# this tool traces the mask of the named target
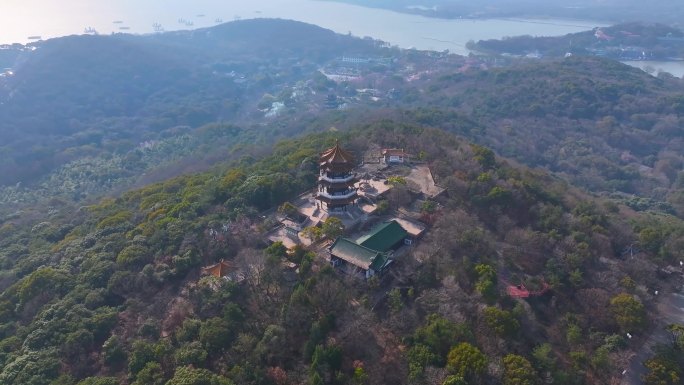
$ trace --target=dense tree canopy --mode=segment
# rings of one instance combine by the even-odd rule
[[[610,300],[611,310],[619,326],[625,331],[639,331],[645,326],[646,318],[645,310],[643,304],[632,296],[626,293],[622,293]]]
[[[449,352],[447,360],[447,367],[450,373],[454,373],[464,378],[474,381],[478,379],[485,372],[487,365],[487,358],[478,348],[466,342],[464,342],[457,345]]]
[[[247,384],[332,383],[336,384],[489,383],[533,384],[549,377],[557,384],[605,383],[622,375],[614,359],[632,354],[638,346],[624,334],[647,331],[656,313],[640,287],[659,284],[666,255],[676,249],[682,224],[676,217],[638,212],[604,197],[595,198],[542,171],[526,169],[441,130],[384,120],[346,132],[329,132],[281,142],[265,155],[202,173],[192,173],[130,191],[80,208],[56,201],[36,212],[1,219],[0,256],[0,382],[43,385],[118,382],[124,384]],[[268,243],[265,235],[277,225],[277,207],[315,184],[317,154],[337,139],[359,154],[374,147],[405,147],[413,153],[421,152],[437,183],[447,189],[428,213],[410,183],[402,185],[414,216],[430,226],[418,242],[401,250],[387,275],[366,282],[356,280],[330,267],[325,248],[286,247],[282,242]],[[681,376],[679,344],[669,343],[667,349],[650,358],[647,375],[657,382],[665,376]],[[201,276],[201,268],[222,261],[230,268],[227,277]],[[331,220],[316,228],[330,237],[349,232]],[[658,249],[639,244],[645,228],[656,229]],[[524,288],[532,293],[529,298],[510,298],[507,290]],[[486,198],[497,187],[506,192],[505,201]],[[251,200],[246,192],[258,192],[269,204]],[[384,172],[404,175],[408,166],[397,166]],[[636,257],[618,259],[629,247]],[[400,212],[389,206],[385,215],[397,216]],[[287,183],[288,188],[280,190],[273,180]]]

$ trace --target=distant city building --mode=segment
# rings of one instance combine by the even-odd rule
[[[342,58],[342,62],[346,63],[361,64],[366,64],[372,61],[368,58],[353,57],[349,57],[343,56]]]
[[[339,106],[338,97],[334,94],[329,94],[326,99],[325,104],[325,108],[328,109],[337,109]]]

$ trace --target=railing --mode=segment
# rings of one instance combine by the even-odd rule
[[[332,183],[344,183],[352,181],[355,177],[353,174],[346,177],[334,177],[332,178],[325,175],[323,175],[319,176],[319,181],[326,181]]]
[[[348,199],[353,197],[357,195],[357,194],[356,190],[350,190],[346,192],[332,194],[325,192],[319,192],[319,197],[324,197],[329,199],[338,200]]]

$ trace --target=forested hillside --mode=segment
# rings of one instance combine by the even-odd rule
[[[433,0],[429,1],[411,0],[342,0],[342,1],[363,6],[389,9],[394,11],[420,14],[428,17],[458,19],[463,18],[525,18],[540,19],[531,22],[545,22],[544,19],[555,18],[552,22],[559,22],[572,23],[572,20],[591,20],[621,22],[638,20],[681,25],[680,15],[684,7],[678,0],[661,0],[654,6],[639,0],[577,0],[569,3],[565,0],[521,0],[514,2],[499,0],[484,0],[476,2],[461,0]]]
[[[505,54],[522,55],[535,54],[544,57],[563,57],[569,54],[576,55],[610,57],[619,60],[659,60],[668,61],[677,60],[684,55],[684,41],[682,37],[684,33],[679,29],[661,24],[652,24],[631,22],[618,24],[609,27],[592,29],[583,32],[551,37],[516,36],[498,40],[483,40],[469,44],[469,48],[477,51],[498,54]]]
[[[76,210],[67,205],[37,212],[0,223],[0,262],[3,268],[0,284],[0,382],[22,384],[377,384],[489,384],[540,383],[550,378],[557,384],[604,384],[620,376],[633,349],[637,349],[655,323],[654,289],[666,294],[676,282],[658,277],[658,267],[683,259],[684,225],[673,216],[636,213],[628,207],[593,198],[546,173],[515,166],[486,149],[439,130],[383,119],[345,132],[321,134],[278,143],[266,157],[241,161],[220,170],[175,178]],[[448,195],[426,207],[435,220],[424,240],[399,260],[387,280],[365,284],[339,275],[319,256],[300,247],[289,254],[279,243],[268,247],[261,237],[269,222],[255,213],[274,207],[314,185],[318,152],[339,138],[357,154],[371,145],[404,148],[423,157]],[[651,382],[670,374],[682,377],[681,341],[672,341],[652,360]],[[199,276],[199,268],[222,259],[242,268],[246,275],[241,283]],[[531,288],[548,284],[551,290],[540,297],[513,301],[504,290],[509,284],[524,284]],[[388,196],[388,211],[399,208],[407,191]],[[622,252],[637,241],[642,247],[631,254]],[[217,238],[215,229],[228,228]],[[293,271],[283,260],[297,264]]]
[[[283,20],[256,20],[224,24],[211,29],[144,36],[73,36],[15,48],[1,57],[13,69],[0,77],[0,327],[0,384],[64,385],[297,384],[605,384],[618,380],[624,370],[641,367],[646,384],[682,384],[682,325],[666,325],[661,301],[682,285],[677,267],[684,258],[684,97],[681,80],[665,75],[655,77],[612,60],[580,57],[545,62],[505,61],[392,48],[381,42],[338,35],[313,26]],[[325,249],[269,245],[264,234],[274,226],[276,208],[316,185],[318,153],[339,140],[357,156],[372,148],[401,148],[426,165],[447,193],[416,208],[428,226],[427,234],[392,266],[389,276],[365,283],[341,275],[325,262]],[[382,208],[395,214],[416,197],[398,177]],[[222,260],[242,273],[230,280],[200,276],[201,268]],[[539,295],[517,300],[508,294],[523,287]],[[669,340],[650,351],[654,334]]]
[[[607,59],[580,57],[543,62],[511,61],[504,68],[485,59],[388,48],[380,42],[343,36],[307,24],[278,20],[255,20],[231,23],[204,30],[145,36],[76,36],[41,42],[35,50],[22,51],[11,76],[0,78],[0,131],[5,139],[0,149],[0,211],[11,211],[11,206],[30,205],[47,197],[80,200],[194,170],[205,170],[225,158],[236,159],[251,152],[253,143],[272,144],[274,140],[305,132],[353,126],[367,117],[384,116],[450,130],[455,122],[470,121],[458,134],[530,166],[542,166],[583,188],[623,201],[638,210],[653,210],[684,215],[682,117],[684,102],[681,80],[665,75],[657,77]],[[345,64],[341,59],[344,55],[369,59],[369,64]],[[322,74],[327,71],[351,74],[350,79],[334,81]],[[334,97],[333,109],[326,106],[326,97]]]
[[[491,147],[503,155],[515,158],[528,165],[544,167],[591,191],[607,194],[616,193],[615,198],[629,200],[632,194],[644,197],[628,203],[635,209],[655,209],[682,215],[684,211],[683,134],[684,97],[681,80],[670,77],[655,78],[639,70],[610,60],[594,58],[571,58],[547,63],[530,63],[516,67],[462,73],[438,74],[429,77],[406,106],[418,106],[429,100],[429,107],[420,107],[405,114],[406,118],[459,133],[474,141]],[[450,121],[464,119],[473,122],[465,132],[450,126]]]
[[[223,121],[256,123],[252,117],[263,94],[277,93],[282,87],[311,79],[323,63],[343,54],[383,53],[375,42],[339,35],[315,26],[283,20],[251,20],[226,24],[209,29],[145,36],[119,34],[110,36],[74,36],[48,40],[34,45],[35,50],[25,50],[12,66],[13,76],[0,77],[0,133],[4,141],[0,145],[0,185],[31,182],[47,174],[59,166],[74,160],[95,155],[125,153],[138,147],[141,142],[169,138],[178,127],[196,128],[211,122]]]

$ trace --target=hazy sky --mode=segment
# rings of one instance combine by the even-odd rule
[[[267,11],[290,4],[301,3],[300,0],[175,0],[2,0],[2,12],[0,12],[0,42],[23,41],[30,35],[37,35],[51,37],[77,33],[82,33],[85,28],[92,27],[105,34],[118,31],[121,26],[129,27],[131,31],[143,33],[153,31],[152,24],[156,22],[160,23],[170,30],[185,27],[177,23],[178,17],[192,21],[195,27],[213,25],[215,19],[220,18],[229,21],[238,15],[242,17],[256,17],[260,7]],[[112,24],[116,20],[123,20],[123,24]],[[197,18],[197,14],[206,14],[205,18]]]

